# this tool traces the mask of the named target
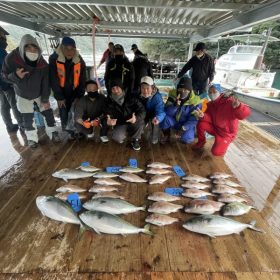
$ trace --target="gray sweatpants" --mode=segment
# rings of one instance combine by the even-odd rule
[[[141,135],[145,125],[144,120],[137,120],[136,123],[132,124],[128,124],[120,125],[115,126],[112,132],[112,139],[117,142],[120,143],[122,143],[126,138],[127,134],[132,139],[141,139]]]
[[[31,140],[37,143],[38,143],[38,139],[37,128],[35,124],[34,117],[34,101],[38,106],[41,113],[44,117],[45,127],[46,133],[51,140],[52,138],[52,133],[56,131],[57,131],[57,129],[55,125],[55,121],[52,109],[49,109],[45,110],[41,103],[41,98],[39,97],[35,99],[31,100],[26,99],[19,96],[16,96],[18,110],[22,113],[23,120],[25,129],[25,133],[27,137],[27,140]]]
[[[2,118],[7,128],[8,127],[13,127],[11,126],[13,125],[10,111],[12,108],[13,114],[14,116],[17,121],[18,125],[22,127],[23,125],[23,121],[22,116],[17,107],[15,95],[13,88],[10,89],[6,91],[4,91],[0,90],[0,100],[1,112]]]

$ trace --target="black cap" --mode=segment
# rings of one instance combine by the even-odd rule
[[[115,79],[111,81],[110,84],[110,88],[112,88],[116,86],[117,86],[123,89],[123,84],[121,79]]]
[[[9,35],[9,33],[4,29],[0,26],[0,33],[3,33],[5,35]]]
[[[123,52],[124,52],[124,50],[123,46],[119,44],[115,44],[114,47],[115,50],[119,49],[120,50]]]
[[[131,50],[136,49],[138,49],[138,46],[136,44],[132,44],[131,49]]]
[[[98,86],[97,82],[94,80],[90,80],[92,79],[88,80],[87,80],[85,84],[85,87],[87,87],[87,85],[92,84],[94,84]]]
[[[196,46],[194,50],[195,51],[197,51],[201,50],[202,51],[206,49],[206,47],[205,43],[201,42],[199,42]]]
[[[179,82],[177,86],[177,89],[181,88],[188,89],[190,91],[192,91],[193,87],[192,89],[192,80],[188,77],[182,77]]]

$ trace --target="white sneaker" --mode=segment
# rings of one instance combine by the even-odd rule
[[[110,141],[109,140],[107,136],[100,136],[100,139],[102,143],[106,143]]]
[[[87,138],[90,139],[94,138],[94,132],[90,133],[92,134],[87,134]]]

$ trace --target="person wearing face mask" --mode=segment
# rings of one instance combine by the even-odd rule
[[[146,112],[144,107],[139,99],[126,93],[125,93],[123,85],[121,79],[116,79],[111,81],[110,87],[111,89],[111,94],[107,98],[105,108],[105,113],[107,117],[107,124],[113,128],[112,133],[112,139],[119,143],[123,143],[126,138],[127,134],[130,138],[131,142],[131,146],[134,150],[138,151],[141,149],[140,144],[141,135],[144,127],[144,121]]]
[[[109,141],[107,134],[108,127],[107,124],[107,117],[103,114],[104,110],[105,102],[105,96],[98,92],[98,86],[95,80],[89,80],[85,83],[87,95],[79,99],[75,107],[74,115],[75,125],[77,129],[78,133],[82,133],[84,135],[89,139],[92,139],[94,136],[94,131],[96,127],[100,127],[100,138],[101,142],[105,143]]]
[[[75,41],[69,37],[64,37],[60,45],[56,48],[54,52],[49,58],[49,66],[50,84],[52,89],[54,93],[54,96],[58,103],[62,129],[65,130],[68,122],[69,111],[70,111],[72,104],[75,104],[79,98],[83,96],[85,92],[86,72],[86,66],[84,61],[77,50]],[[70,140],[75,138],[73,131],[68,131]]]
[[[211,151],[214,156],[223,156],[226,152],[230,144],[236,136],[238,131],[238,126],[239,120],[242,120],[249,116],[251,112],[248,106],[242,103],[234,97],[230,96],[231,97],[226,96],[221,92],[221,88],[219,84],[215,84],[210,86],[208,94],[211,101],[208,103],[206,111],[203,113],[197,109],[196,114],[200,119],[197,126],[197,132],[198,142],[191,148],[194,150],[199,150],[203,148],[206,143],[205,131],[211,135],[214,136],[215,140],[213,145]]]
[[[191,74],[193,90],[194,90],[196,94],[203,98],[207,96],[207,88],[214,78],[215,71],[214,60],[209,54],[207,54],[205,50],[206,48],[205,43],[199,42],[196,46],[194,50],[196,54],[186,63],[178,74],[177,79],[182,78],[188,70],[192,69],[192,74]]]
[[[22,117],[20,112],[18,111],[16,103],[15,93],[12,84],[10,83],[5,82],[0,75],[0,109],[2,117],[3,120],[6,126],[7,131],[10,132],[14,132],[18,130],[19,127],[22,132],[24,130]],[[0,26],[0,70],[1,70],[4,60],[7,55],[6,49],[8,44],[7,45],[7,40],[6,36],[10,34]],[[10,110],[12,109],[13,113],[14,116],[17,121],[18,124],[14,124],[12,121]]]
[[[151,138],[152,144],[157,144],[158,142],[160,130],[159,126],[161,122],[162,122],[166,115],[165,111],[164,110],[164,104],[161,93],[160,93],[156,87],[152,78],[148,76],[146,76],[141,78],[140,91],[141,89],[141,99],[146,111],[145,123],[147,127],[150,122],[152,126],[152,136]]]
[[[194,92],[192,88],[192,83],[191,79],[187,77],[182,77],[177,86],[177,96],[175,100],[169,99],[169,100],[165,109],[166,116],[160,125],[162,129],[164,136],[161,142],[164,144],[165,143],[170,140],[171,128],[175,129],[176,133],[176,138],[180,139],[181,142],[187,144],[194,142],[194,137],[195,129],[198,119],[194,112],[198,109],[202,109],[202,102],[200,98]]]
[[[18,109],[22,114],[28,146],[35,149],[38,145],[38,140],[37,129],[33,126],[34,112],[34,106],[38,107],[46,122],[46,133],[53,142],[61,142],[56,126],[53,111],[50,106],[49,99],[50,94],[49,79],[49,71],[47,62],[44,59],[42,55],[42,51],[36,39],[28,33],[21,38],[19,47],[14,50],[6,56],[2,69],[2,75],[8,82],[12,83],[17,97],[17,105]]]
[[[123,46],[119,44],[115,44],[114,51],[114,58],[111,59],[108,63],[106,67],[105,76],[104,74],[105,85],[109,96],[111,93],[111,89],[110,84],[113,80],[118,79],[122,80],[123,88],[126,94],[132,94],[134,83],[135,76],[134,75],[134,70],[133,66],[125,55]]]

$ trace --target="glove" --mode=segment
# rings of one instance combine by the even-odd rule
[[[84,121],[83,122],[83,126],[88,129],[91,127],[91,122],[88,120]]]
[[[91,123],[92,126],[94,127],[98,127],[100,125],[100,121],[97,117],[97,119],[94,119]]]

